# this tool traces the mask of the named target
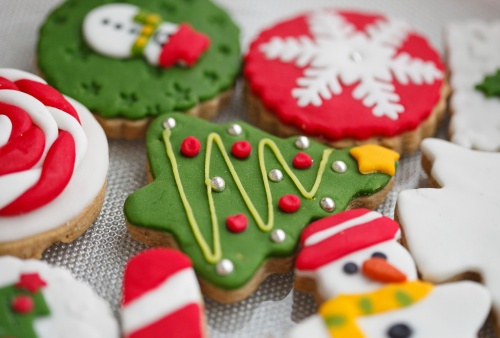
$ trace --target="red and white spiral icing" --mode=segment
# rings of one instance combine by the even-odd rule
[[[87,152],[87,136],[82,128],[78,114],[72,104],[60,93],[37,76],[16,69],[0,69],[0,192],[0,216],[12,216],[29,213],[49,203],[62,193],[71,179],[75,170]]]

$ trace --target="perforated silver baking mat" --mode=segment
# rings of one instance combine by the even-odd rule
[[[87,282],[105,299],[109,301],[116,314],[120,299],[123,267],[129,257],[146,247],[134,241],[127,233],[122,208],[125,198],[131,193],[147,183],[144,169],[145,157],[145,145],[143,141],[118,141],[110,140],[110,163],[106,198],[101,214],[91,229],[73,243],[54,245],[44,253],[43,259],[49,263],[65,267],[73,272],[76,277]],[[500,17],[500,0],[494,0],[337,0],[215,0],[230,12],[242,30],[242,44],[244,48],[261,29],[284,17],[288,17],[301,11],[329,6],[380,11],[396,17],[404,18],[429,37],[435,46],[443,50],[442,35],[443,27],[447,22],[475,18],[490,20]],[[293,278],[291,274],[273,276],[266,280],[249,299],[233,305],[223,305],[209,299],[205,299],[208,321],[208,332],[211,337],[282,337],[293,325],[317,311],[311,297],[292,290]],[[35,71],[37,31],[49,11],[62,0],[0,0],[0,66],[17,68],[29,71]],[[427,185],[426,177],[420,168],[420,153],[402,157],[394,188],[378,210],[392,218],[398,191]],[[237,83],[236,94],[229,105],[215,121],[220,122],[236,119],[246,119],[246,110],[240,93],[241,83]],[[494,337],[491,327],[487,326],[481,333],[481,337]],[[445,127],[441,127],[440,136],[446,137]]]

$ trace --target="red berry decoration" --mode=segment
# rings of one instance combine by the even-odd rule
[[[252,149],[251,144],[247,141],[238,141],[233,144],[233,145],[231,149],[232,153],[236,158],[243,159],[247,158],[250,154]]]
[[[31,297],[27,296],[18,296],[13,299],[12,303],[12,307],[15,312],[22,314],[27,314],[33,311],[34,305],[34,303]]]
[[[279,203],[279,208],[283,211],[287,213],[291,213],[295,212],[299,209],[301,202],[299,197],[295,195],[291,194],[284,196],[280,198]]]
[[[298,169],[307,169],[311,167],[313,163],[313,161],[311,157],[307,154],[302,152],[299,152],[295,157],[293,160],[293,166]]]
[[[200,152],[201,146],[200,142],[196,137],[192,136],[187,136],[183,141],[181,145],[181,149],[180,149],[182,154],[187,157],[193,157],[197,155]]]
[[[236,233],[239,233],[245,230],[247,226],[248,222],[246,216],[243,214],[236,214],[238,215],[234,215],[227,217],[226,221],[226,225],[229,231]]]

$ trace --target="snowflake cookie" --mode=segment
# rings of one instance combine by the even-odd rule
[[[21,70],[0,68],[0,255],[5,254],[15,255],[23,258],[40,257],[45,249],[57,241],[71,242],[83,233],[98,216],[104,200],[106,177],[108,166],[108,146],[106,137],[101,127],[86,108],[76,101],[64,96],[39,77]]]
[[[307,13],[280,23],[262,32],[252,44],[246,57],[244,72],[248,86],[249,110],[260,126],[282,135],[302,133],[319,139],[336,147],[362,143],[380,143],[399,151],[408,152],[416,150],[420,139],[432,134],[443,111],[447,90],[444,80],[444,66],[438,54],[427,41],[405,22],[375,14],[341,11],[326,9]]]
[[[297,243],[304,227],[313,221],[353,207],[374,207],[381,202],[391,186],[399,155],[392,150],[372,145],[340,150],[335,150],[302,136],[285,139],[274,137],[244,123],[232,123],[217,125],[183,114],[171,113],[162,116],[153,122],[148,131],[147,143],[151,183],[128,197],[124,207],[129,232],[137,240],[146,244],[178,247],[191,258],[195,270],[200,280],[203,292],[215,299],[224,302],[233,302],[247,297],[269,273],[290,272]],[[375,159],[371,153],[378,150],[378,155]]]
[[[449,65],[451,74],[449,78],[453,93],[450,101],[452,114],[450,122],[450,138],[452,142],[465,147],[485,151],[500,151],[500,82],[498,78],[500,67],[500,59],[498,55],[500,51],[500,20],[490,23],[475,21],[462,24],[454,24],[449,26],[446,33]]]
[[[148,124],[156,117],[163,113],[176,110],[205,118],[214,117],[230,96],[233,85],[241,69],[239,30],[226,12],[209,1],[157,0],[75,0],[63,2],[49,14],[40,31],[37,52],[38,67],[48,82],[56,88],[80,101],[94,113],[104,128],[107,135],[114,138],[144,138]]]
[[[395,221],[376,212],[365,209],[354,209],[327,217],[310,224],[302,233],[300,241],[301,249],[297,257],[295,265],[295,287],[300,290],[311,292],[316,296],[318,303],[341,294],[348,294],[361,293],[372,291],[387,283],[398,283],[415,280],[418,276],[413,259],[405,248],[397,242],[400,236],[399,226]]]
[[[0,336],[5,337],[40,338],[119,338],[119,332],[117,323],[109,306],[104,300],[97,296],[89,286],[77,280],[66,270],[56,267],[51,267],[46,263],[34,260],[24,260],[4,255],[0,260]]]
[[[342,294],[326,302],[320,306],[318,313],[300,323],[288,334],[287,338],[301,338],[305,337],[324,338],[379,338],[383,337],[392,338],[413,338],[446,337],[475,338],[489,313],[491,304],[491,297],[486,289],[477,283],[465,281],[435,286],[431,284],[419,281],[413,281],[404,283],[386,285],[372,292],[352,295]]]
[[[470,150],[442,140],[429,139],[422,142],[423,160],[423,167],[430,176],[433,184],[441,189],[430,188],[403,191],[398,198],[397,213],[399,221],[404,231],[406,244],[413,256],[423,279],[438,283],[462,278],[480,280],[490,290],[493,299],[494,313],[500,313],[500,267],[498,260],[500,249],[498,242],[500,235],[500,208],[500,180],[498,174],[500,170],[500,154]]]
[[[205,337],[203,300],[196,277],[190,259],[180,252],[172,249],[157,248],[146,250],[131,258],[126,265],[123,284],[123,296],[121,314],[122,329],[126,338],[153,338],[158,337],[181,338],[201,338]]]

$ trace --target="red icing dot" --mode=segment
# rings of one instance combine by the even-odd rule
[[[280,198],[279,202],[279,206],[281,210],[287,213],[291,213],[295,212],[299,209],[301,202],[299,197],[295,195],[291,194],[284,196]]]
[[[298,169],[307,169],[311,167],[313,163],[313,161],[311,157],[307,154],[302,152],[299,152],[295,157],[293,160],[293,166]]]
[[[244,231],[247,227],[248,223],[247,217],[245,215],[241,214],[236,214],[238,215],[233,215],[226,218],[226,225],[229,231],[237,233]]]
[[[237,157],[235,158],[243,159],[247,158],[250,154],[252,149],[251,144],[247,141],[236,141],[231,148],[233,156]]]
[[[201,146],[200,142],[196,137],[192,136],[187,136],[183,141],[180,149],[182,154],[187,157],[192,157],[196,156],[199,152],[201,148]]]
[[[23,314],[27,314],[31,312],[32,311],[34,307],[34,303],[31,297],[27,296],[18,296],[13,299],[12,303],[12,307],[15,312]]]

